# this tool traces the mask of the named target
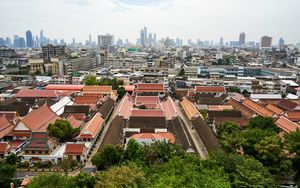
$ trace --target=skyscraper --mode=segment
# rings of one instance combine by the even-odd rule
[[[261,48],[271,48],[272,41],[272,37],[267,36],[263,36],[261,39]]]
[[[34,47],[33,46],[33,38],[32,33],[29,29],[27,32],[26,30],[26,46],[30,48]]]
[[[92,46],[92,37],[90,33],[89,36],[89,46]]]
[[[144,27],[144,41],[146,46],[148,43],[147,37],[148,35],[147,31],[147,27]]]
[[[39,43],[40,41],[40,46],[43,46],[45,42],[43,32],[43,30],[41,30],[40,33],[40,38]]]
[[[14,35],[13,46],[15,48],[19,48],[20,47],[19,43],[19,39],[18,35]]]
[[[220,38],[220,43],[219,44],[220,46],[224,46],[224,44],[223,37]]]
[[[140,32],[140,42],[143,47],[145,44],[145,34],[143,28]]]
[[[109,34],[105,34],[107,35],[98,35],[98,45],[99,47],[103,47],[107,48],[109,46],[113,45],[114,41],[114,36]]]
[[[246,36],[244,32],[242,32],[241,34],[240,32],[239,39],[239,46],[245,46],[245,38]]]
[[[283,38],[280,38],[279,41],[279,48],[282,49],[283,49],[284,45],[285,42]]]

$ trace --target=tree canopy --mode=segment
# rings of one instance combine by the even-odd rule
[[[67,120],[61,119],[57,119],[54,124],[49,124],[47,130],[51,136],[52,136],[61,140],[62,141],[70,140],[71,139],[78,134],[79,134],[80,130],[79,128],[74,128],[72,127],[70,122]]]

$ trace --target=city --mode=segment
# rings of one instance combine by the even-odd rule
[[[244,30],[236,33],[234,39],[220,31],[220,37],[206,37],[195,37],[167,34],[145,24],[140,26],[130,37],[124,36],[117,31],[81,33],[82,37],[55,35],[48,29],[29,29],[10,33],[0,32],[0,187],[85,187],[89,188],[98,187],[276,187],[288,188],[300,187],[300,41],[291,40],[287,33],[281,36],[267,32],[259,37],[251,31]],[[135,8],[143,5],[116,1],[118,6]],[[153,3],[149,9],[166,5]]]

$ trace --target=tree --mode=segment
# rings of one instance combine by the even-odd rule
[[[118,97],[119,99],[123,98],[123,97],[126,93],[125,88],[123,87],[118,87],[117,90]]]
[[[63,176],[59,174],[47,174],[49,175],[44,175],[36,176],[32,179],[30,183],[27,187],[28,188],[42,188],[40,187],[47,188],[74,188],[78,187],[76,184],[76,182],[70,178]]]
[[[5,159],[7,164],[14,165],[20,164],[24,158],[23,156],[15,154],[16,153],[11,153],[10,155],[5,158],[7,159]]]
[[[85,85],[89,85],[87,86],[92,85],[98,85],[98,84],[97,80],[95,76],[92,76],[88,77],[85,81]]]
[[[100,150],[92,157],[92,161],[93,165],[96,165],[97,169],[99,170],[103,170],[113,165],[119,164],[121,161],[122,156],[123,152],[123,148],[119,145],[106,145],[102,148],[100,148]]]
[[[126,160],[130,161],[134,161],[136,162],[142,159],[143,152],[143,148],[136,140],[132,139],[130,139],[127,144],[127,147],[125,151],[124,150],[123,158],[126,162]]]
[[[291,161],[287,159],[287,155],[283,149],[283,145],[280,138],[276,135],[268,137],[266,137],[258,143],[254,145],[255,151],[256,149],[257,154],[255,157],[267,167],[268,167],[271,174],[282,175],[286,175],[290,173],[291,173]]]
[[[7,164],[2,164],[4,165],[0,165],[0,187],[9,187],[9,184],[14,176],[15,176],[16,172],[16,167],[15,165]]]
[[[178,74],[180,76],[184,76],[185,75],[185,71],[184,68],[181,68]]]
[[[68,176],[68,172],[71,168],[72,165],[70,159],[66,158],[64,158],[61,164],[61,168],[62,168],[65,174],[65,176]]]
[[[242,95],[247,98],[250,97],[250,94],[246,89],[242,91]]]
[[[267,130],[269,131],[273,131],[277,133],[281,132],[280,131],[280,127],[279,129],[278,127],[274,122],[273,118],[269,117],[257,116],[258,117],[251,118],[251,119],[248,126],[250,128],[257,128],[267,131]]]
[[[232,92],[241,93],[241,92],[240,88],[236,87],[230,87],[226,90],[229,92]]]
[[[70,122],[67,120],[61,119],[57,119],[54,124],[50,123],[47,129],[47,130],[51,136],[55,137],[61,140],[62,141],[70,140],[71,139],[78,134],[79,134],[80,130],[81,129],[77,128],[73,129]]]
[[[142,169],[138,167],[135,163],[130,163],[128,164],[110,168],[108,171],[99,174],[97,180],[95,188],[96,187],[101,187],[105,188],[116,187],[143,187],[145,180],[146,180],[145,175]]]
[[[297,177],[300,178],[300,131],[299,129],[294,132],[289,133],[284,135],[284,145],[286,150],[288,151],[290,156],[292,156],[293,169],[295,170],[296,174]]]
[[[74,181],[76,182],[76,186],[77,185],[81,188],[93,188],[95,184],[96,180],[95,176],[92,176],[82,172],[80,172],[76,177],[75,175]]]

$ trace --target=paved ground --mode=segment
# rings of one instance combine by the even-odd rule
[[[182,107],[180,105],[178,100],[175,101],[175,102],[178,109],[178,113],[182,120],[184,125],[185,125],[194,142],[196,148],[198,152],[203,159],[206,159],[208,155],[208,152],[202,140],[198,134],[195,129],[192,129],[192,125],[191,123],[183,113],[184,113]]]
[[[105,125],[101,136],[100,135],[100,139],[95,143],[95,146],[90,156],[90,157],[86,163],[84,168],[92,168],[93,166],[91,160],[92,158],[97,152],[98,151],[101,144],[105,135],[106,134],[108,129],[110,125],[112,120],[113,120],[117,113],[118,105],[121,103],[117,103],[115,106],[113,111],[110,117],[109,118],[109,119]]]

